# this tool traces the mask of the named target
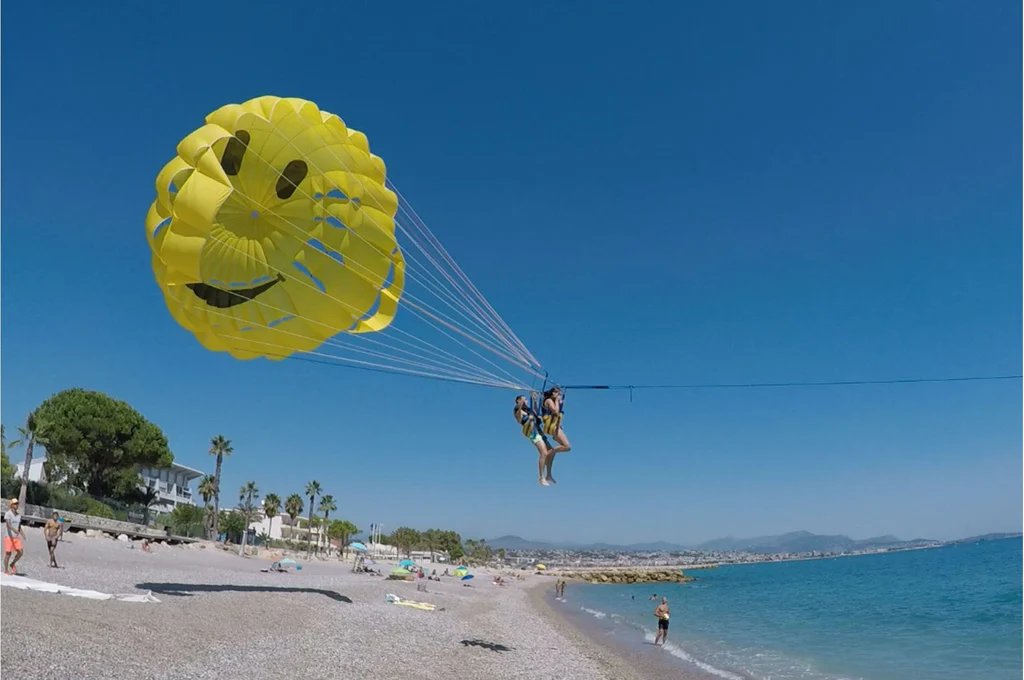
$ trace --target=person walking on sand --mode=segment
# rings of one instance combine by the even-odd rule
[[[656,645],[665,643],[667,636],[669,625],[669,620],[670,616],[668,602],[666,597],[662,597],[662,601],[655,609],[654,614],[658,621],[658,631],[654,643]]]
[[[57,544],[62,532],[62,526],[59,520],[58,512],[54,511],[51,516],[47,521],[44,528],[44,534],[49,552],[50,562],[50,567],[55,568],[59,568],[55,556],[55,552]]]
[[[25,537],[21,524],[23,518],[19,513],[19,499],[11,499],[8,510],[4,516],[4,550],[3,565],[5,574],[16,574],[16,565],[23,555],[23,544]],[[11,561],[11,553],[14,553],[14,559]]]

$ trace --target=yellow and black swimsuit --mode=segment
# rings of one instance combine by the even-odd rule
[[[544,413],[542,420],[544,434],[552,436],[556,435],[561,427],[564,414],[562,412],[552,413],[546,406],[542,407]]]
[[[520,422],[523,435],[529,439],[533,440],[536,434],[536,421],[537,419],[530,406],[522,407],[522,414],[520,418]]]

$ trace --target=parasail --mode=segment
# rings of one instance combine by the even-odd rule
[[[385,163],[370,152],[366,136],[308,101],[267,96],[220,108],[207,117],[206,124],[186,136],[177,146],[177,155],[158,173],[157,194],[146,220],[154,274],[173,317],[208,349],[228,352],[238,358],[283,358],[292,353],[311,350],[339,332],[361,333],[381,331],[393,321],[404,285],[404,261],[394,233],[398,198],[385,185]]]
[[[145,220],[154,276],[172,317],[206,348],[242,359],[303,359],[499,387],[524,388],[545,377],[538,362],[388,179],[384,161],[370,151],[368,139],[337,116],[304,99],[263,96],[218,108],[178,143],[175,156],[160,170],[156,182],[156,195]]]

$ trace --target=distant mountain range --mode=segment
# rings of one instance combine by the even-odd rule
[[[859,540],[855,540],[845,535],[820,535],[805,531],[796,531],[778,535],[739,539],[730,537],[717,539],[690,546],[664,542],[638,543],[623,545],[603,543],[584,544],[568,542],[564,543],[552,543],[528,540],[517,536],[507,535],[486,541],[492,548],[521,551],[570,549],[574,550],[620,552],[744,551],[754,553],[785,553],[832,552],[933,543],[930,539],[915,539],[907,541],[888,535]]]

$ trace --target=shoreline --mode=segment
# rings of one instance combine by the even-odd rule
[[[614,680],[647,680],[651,678],[673,678],[679,680],[722,680],[720,678],[669,654],[641,637],[640,631],[636,631],[636,637],[629,639],[617,638],[589,622],[586,615],[579,612],[580,606],[571,600],[558,601],[550,594],[551,582],[529,585],[529,596],[532,606],[562,632],[582,654],[596,663]]]

